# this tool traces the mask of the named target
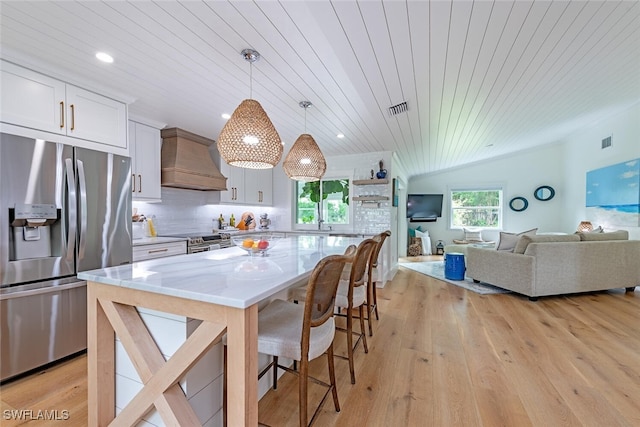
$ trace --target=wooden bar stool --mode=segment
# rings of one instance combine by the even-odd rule
[[[340,280],[336,296],[337,316],[346,317],[347,323],[347,328],[336,327],[338,330],[346,332],[348,357],[351,379],[351,383],[355,385],[354,356],[354,349],[362,339],[365,354],[368,352],[364,321],[364,308],[367,298],[367,290],[366,275],[372,252],[377,244],[375,240],[371,239],[366,239],[359,244],[352,261],[348,280]],[[354,308],[358,308],[359,313],[358,317],[360,321],[360,332],[353,332],[353,312]],[[353,343],[353,335],[358,337],[355,343]],[[346,308],[346,313],[342,313],[340,308]]]
[[[307,426],[308,417],[307,410],[307,386],[309,380],[328,388],[311,418],[309,425],[313,423],[329,393],[332,393],[336,412],[340,410],[335,378],[333,345],[336,328],[334,318],[334,312],[336,293],[344,265],[352,259],[347,255],[330,255],[320,260],[312,272],[308,282],[304,305],[277,299],[273,301],[258,313],[258,353],[273,355],[273,361],[258,375],[259,380],[273,367],[273,390],[277,389],[277,368],[298,375],[299,389],[299,426]],[[309,361],[327,353],[330,384],[309,376]],[[299,371],[277,363],[279,356],[301,362]],[[226,402],[226,350],[225,352],[224,404]],[[345,254],[353,253],[356,248],[350,245]]]

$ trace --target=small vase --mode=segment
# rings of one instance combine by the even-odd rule
[[[382,179],[386,178],[387,172],[387,170],[385,169],[381,169],[381,170],[377,172],[376,176],[378,179]]]

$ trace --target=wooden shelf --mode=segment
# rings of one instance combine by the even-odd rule
[[[373,185],[388,184],[389,180],[385,178],[386,179],[373,179],[359,180],[355,180],[353,181],[353,185]]]

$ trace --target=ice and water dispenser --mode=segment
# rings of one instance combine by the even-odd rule
[[[61,211],[51,204],[16,204],[14,208],[9,208],[9,219],[12,230],[10,234],[9,251],[10,261],[60,256],[53,248],[59,248],[62,228],[60,223]]]

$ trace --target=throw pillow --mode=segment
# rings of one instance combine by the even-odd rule
[[[419,226],[415,229],[411,228],[408,228],[409,236],[410,238],[417,237],[419,237],[416,235],[416,231],[422,231],[421,226]]]
[[[564,242],[580,242],[580,237],[574,234],[570,234],[568,235],[524,235],[520,237],[513,251],[514,253],[519,254],[524,254],[527,248],[530,243],[541,243]]]
[[[588,232],[590,233],[578,233],[581,241],[598,241],[621,240],[628,240],[628,231],[624,230],[618,230],[618,231],[598,233]]]
[[[424,232],[417,230],[416,231],[416,237],[420,237],[422,242],[422,254],[425,255],[432,255],[431,240],[428,231],[424,231]]]
[[[521,235],[536,235],[537,229],[536,228],[519,233],[500,232],[500,236],[499,243],[497,249],[499,251],[506,251],[513,252],[516,245]]]
[[[477,242],[481,242],[483,241],[481,235],[481,229],[473,229],[463,228],[463,230],[465,234],[464,240],[471,243]]]

